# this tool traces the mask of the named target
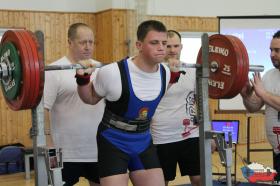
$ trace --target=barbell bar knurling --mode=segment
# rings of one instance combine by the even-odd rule
[[[85,67],[80,64],[73,64],[69,65],[48,65],[44,67],[45,71],[60,70],[78,69],[83,69],[87,68]],[[94,64],[96,68],[100,68],[101,67],[105,65],[101,63],[94,63]]]

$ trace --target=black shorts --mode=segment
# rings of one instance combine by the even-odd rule
[[[157,155],[156,149],[152,142],[151,136],[149,130],[144,133],[128,133],[121,131],[117,129],[109,128],[101,124],[99,127],[97,135],[98,153],[99,170],[99,174],[100,178],[120,174],[124,174],[128,172],[128,169],[131,173],[133,171],[140,170],[156,168],[160,168],[160,164]]]
[[[96,162],[64,162],[63,165],[62,174],[62,178],[65,183],[64,186],[71,186],[78,182],[80,177],[84,177],[90,181],[94,182],[95,183],[99,183],[98,166]]]
[[[274,178],[274,181],[276,181],[280,183],[280,154],[277,154],[273,153],[273,168],[276,170],[277,174]]]
[[[156,145],[159,159],[163,170],[164,176],[166,181],[171,181],[175,179],[176,175],[176,172],[177,162],[180,168],[181,176],[189,175],[190,176],[195,176],[200,175],[200,164],[199,143],[199,139],[198,137],[196,138],[191,138],[181,141],[172,143]]]

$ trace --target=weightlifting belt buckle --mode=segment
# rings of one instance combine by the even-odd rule
[[[134,125],[128,124],[124,122],[120,121],[116,121],[112,119],[110,119],[109,123],[115,127],[119,129],[120,129],[128,131],[137,131],[137,125]]]

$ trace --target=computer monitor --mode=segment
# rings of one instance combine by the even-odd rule
[[[225,141],[228,142],[228,132],[231,132],[232,134],[232,143],[238,144],[236,143],[238,143],[239,125],[239,121],[237,120],[212,120],[211,124],[212,130],[220,132],[224,132],[225,134]]]

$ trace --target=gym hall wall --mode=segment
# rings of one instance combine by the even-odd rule
[[[45,63],[48,64],[66,54],[67,50],[67,30],[69,25],[75,22],[83,22],[92,27],[95,33],[95,43],[94,58],[105,63],[109,63],[120,59],[128,55],[127,38],[128,13],[131,14],[128,10],[112,9],[94,13],[58,12],[32,11],[22,11],[0,10],[0,28],[25,28],[32,31],[40,30],[44,32],[45,36]],[[6,104],[1,92],[0,97],[0,145],[15,143],[21,143],[27,146],[32,146],[32,141],[29,136],[29,132],[31,125],[31,111],[29,110],[16,112],[9,109]],[[196,17],[174,16],[150,16],[149,18],[159,20],[166,24],[168,28],[177,30],[181,32],[218,32],[218,19],[215,17]],[[210,114],[212,119],[233,119],[240,120],[240,132],[239,139],[240,143],[246,143],[246,131],[247,113],[230,113],[232,112],[223,113],[218,111],[218,104],[217,100],[210,100]],[[251,131],[252,135],[251,142],[260,142],[266,140],[264,126],[263,124],[264,120],[262,114],[257,114],[251,121],[255,124]]]

